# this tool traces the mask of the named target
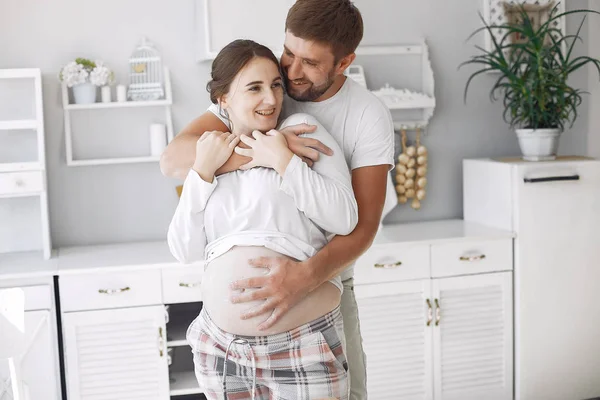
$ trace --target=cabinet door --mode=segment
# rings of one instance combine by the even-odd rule
[[[513,380],[512,299],[512,272],[497,273],[437,279],[432,282],[435,311],[434,326],[434,356],[435,396],[436,400],[511,400],[513,391]]]
[[[515,353],[516,399],[526,400],[539,398],[544,400],[587,399],[600,397],[600,304],[598,300],[600,276],[599,260],[600,256],[600,160],[568,163],[529,163],[519,168],[516,181],[517,237],[515,244]]]
[[[167,365],[165,315],[164,305],[146,307],[65,313],[63,319],[68,398],[80,400],[118,400],[122,399],[169,400],[168,363]]]
[[[49,400],[57,400],[59,395],[58,388],[57,353],[57,346],[52,334],[50,327],[51,318],[49,310],[25,311],[25,352],[15,359],[17,365],[19,377],[22,382],[23,393],[22,398],[26,400],[44,399]],[[12,386],[9,380],[9,373],[7,360],[0,360],[0,400],[12,400]]]
[[[369,397],[378,400],[428,400],[432,399],[432,336],[431,327],[427,325],[431,315],[428,301],[430,297],[430,280],[418,280],[417,281],[355,286],[364,349],[367,359],[367,381]]]

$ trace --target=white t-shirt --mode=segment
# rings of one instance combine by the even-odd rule
[[[281,118],[286,118],[290,115],[297,113],[304,113],[314,117],[333,137],[342,150],[348,167],[353,170],[361,167],[381,165],[389,165],[390,171],[394,166],[394,130],[392,117],[388,108],[371,92],[348,77],[338,92],[329,99],[319,102],[298,102],[285,95]],[[397,199],[389,173],[383,216],[397,205]],[[341,274],[342,280],[352,278],[354,263]],[[213,104],[208,108],[228,126],[227,122],[219,113],[218,106]],[[314,137],[312,133],[307,137]]]
[[[230,250],[234,246],[263,246],[301,261],[310,258],[336,234],[347,235],[355,228],[358,220],[358,209],[351,183],[351,176],[340,149],[336,142],[314,118],[305,114],[295,114],[284,121],[280,128],[301,123],[316,124],[319,128],[311,136],[323,142],[337,153],[332,156],[324,156],[311,169],[299,157],[293,156],[282,177],[273,169],[259,167],[244,171],[240,170],[218,176],[210,183],[202,180],[194,170],[190,171],[184,183],[182,195],[168,230],[168,243],[173,256],[181,262],[191,262],[204,259],[208,262]],[[342,291],[340,276],[330,281]]]

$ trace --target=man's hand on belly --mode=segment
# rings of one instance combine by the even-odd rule
[[[301,263],[284,257],[272,258],[262,257],[253,260],[249,260],[249,264],[255,267],[269,269],[268,273],[264,276],[250,278],[233,282],[230,287],[235,290],[250,289],[258,289],[250,292],[232,296],[231,301],[235,303],[241,303],[259,300],[264,300],[262,305],[252,308],[240,316],[243,320],[266,314],[270,314],[267,319],[258,326],[259,330],[266,330],[272,326],[290,309],[304,299],[309,292],[314,289],[310,275]]]

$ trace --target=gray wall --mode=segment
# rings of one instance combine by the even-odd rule
[[[174,188],[178,182],[161,177],[157,163],[87,167],[67,167],[65,161],[63,119],[57,73],[66,62],[79,56],[103,60],[116,70],[118,79],[125,82],[126,62],[142,34],[155,42],[171,71],[174,96],[173,117],[176,132],[210,104],[204,88],[208,75],[209,64],[197,64],[194,57],[194,0],[163,1],[157,0],[100,1],[52,0],[1,0],[0,5],[0,68],[40,67],[44,76],[44,107],[47,137],[47,152],[52,236],[55,247],[113,242],[161,239],[165,237],[168,224],[177,201]],[[517,141],[501,118],[501,105],[489,103],[487,93],[493,76],[482,77],[472,88],[467,105],[463,104],[462,95],[469,69],[457,70],[457,65],[474,53],[473,44],[482,44],[482,38],[465,45],[465,38],[479,26],[478,14],[482,0],[439,1],[431,0],[356,0],[366,22],[365,44],[414,43],[425,37],[429,43],[436,84],[437,109],[424,140],[430,151],[430,164],[428,196],[420,212],[406,206],[398,207],[386,219],[386,223],[462,217],[461,159],[470,157],[518,155]],[[114,145],[127,148],[140,145],[133,137],[157,116],[151,113],[132,114],[115,111],[83,118],[74,129],[101,135],[100,126],[119,132],[120,138],[107,137]],[[562,138],[561,153],[585,153],[590,102],[585,101],[578,124]],[[367,70],[372,79],[392,81],[399,72],[393,68],[380,64],[377,70]],[[589,76],[587,69],[573,76],[573,83],[579,87],[587,87]],[[588,6],[588,0],[569,0],[568,9]],[[588,52],[587,44],[578,50]]]

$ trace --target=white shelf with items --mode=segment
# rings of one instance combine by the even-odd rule
[[[391,110],[422,110],[422,117],[419,119],[406,119],[393,114],[394,122],[394,126],[396,130],[403,130],[422,129],[426,127],[433,114],[436,103],[434,95],[434,78],[430,60],[428,46],[424,40],[421,44],[413,45],[405,45],[371,46],[372,45],[359,46],[356,51],[357,56],[421,56],[422,80],[422,92],[416,92],[405,89],[392,87],[387,84],[378,90],[371,90],[375,95],[381,99],[384,104]]]
[[[24,119],[0,121],[0,131],[35,131],[36,137],[36,149],[37,161],[0,162],[0,199],[29,197],[39,197],[39,202],[41,237],[41,248],[28,250],[41,250],[45,259],[49,259],[51,255],[51,244],[49,222],[45,149],[45,139],[42,84],[41,70],[34,68],[27,68],[23,69],[6,69],[0,70],[0,80],[32,80],[34,96],[34,111],[35,115],[33,119]],[[8,243],[0,252],[12,252],[14,248]],[[20,247],[13,251],[21,251]]]
[[[164,72],[165,98],[160,100],[144,101],[132,101],[104,103],[100,102],[89,104],[70,104],[68,88],[65,83],[62,86],[62,95],[64,115],[66,158],[68,166],[90,166],[155,162],[160,161],[160,156],[155,156],[151,155],[145,156],[105,158],[83,159],[76,159],[73,153],[73,131],[71,125],[71,112],[76,112],[80,110],[97,110],[127,108],[160,107],[164,107],[167,138],[167,144],[174,138],[171,108],[173,102],[169,69],[165,67]]]

